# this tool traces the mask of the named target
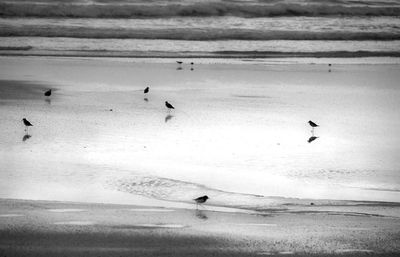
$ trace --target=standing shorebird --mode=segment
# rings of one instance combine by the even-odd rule
[[[46,96],[47,97],[51,96],[52,90],[50,89],[48,90],[43,94]]]
[[[149,91],[149,87],[146,87],[144,90],[144,94],[147,94]]]
[[[318,125],[312,121],[310,119],[308,122],[311,127],[314,128],[320,126]]]
[[[28,127],[33,126],[26,118],[23,118],[22,120],[25,126],[25,130],[27,131]]]
[[[174,106],[173,106],[167,101],[165,101],[165,106],[169,109],[175,109]]]
[[[181,61],[177,61],[176,60],[177,64],[181,65],[183,62]]]
[[[202,204],[206,202],[209,197],[206,195],[199,197],[195,199],[193,199],[196,203],[196,207],[198,204]]]

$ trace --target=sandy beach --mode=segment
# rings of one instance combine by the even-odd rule
[[[0,199],[0,256],[282,256],[396,256],[400,253],[399,157],[398,116],[400,91],[398,87],[400,65],[395,61],[377,62],[373,59],[297,59],[241,60],[183,59],[184,64],[178,65],[175,59],[20,57],[1,56],[0,61]],[[211,199],[197,211],[193,199],[206,193]],[[311,118],[322,126],[311,132],[307,122]],[[34,126],[25,131],[22,120],[25,116]],[[175,106],[175,110],[167,110],[163,104],[167,100]],[[51,87],[53,95],[47,99],[42,93]],[[143,89],[150,86],[150,93],[144,96]]]
[[[32,201],[2,199],[0,203],[0,255],[5,256],[160,256],[320,256],[397,256],[400,250],[399,233],[400,219],[396,217],[375,216],[364,214],[347,214],[319,212],[286,213],[263,215],[255,215],[240,213],[215,212],[202,208],[198,210],[122,205],[69,203],[62,202]]]

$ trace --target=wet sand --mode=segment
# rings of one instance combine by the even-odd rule
[[[0,57],[0,168],[0,255],[11,256],[201,256],[317,255],[364,256],[394,256],[399,253],[399,178],[399,161],[398,112],[400,108],[398,83],[400,76],[398,64],[335,64],[331,67],[326,64],[267,64],[242,61],[235,63],[196,63],[192,68],[186,59],[181,68],[174,60],[150,60],[30,57]],[[206,193],[210,197],[205,210],[195,211],[192,199]],[[309,144],[312,133],[307,123],[310,118],[322,126],[315,131],[316,140]],[[35,125],[26,132],[20,120],[25,117]],[[168,99],[177,109],[167,111],[163,103]],[[50,87],[54,94],[49,99],[42,95]],[[142,95],[145,86],[150,86],[150,94]]]
[[[263,215],[217,212],[207,210],[207,206],[198,210],[124,205],[68,203],[60,202],[12,200],[13,199],[0,199],[0,255],[5,256],[187,256],[279,256],[285,255],[296,256],[396,256],[400,251],[399,232],[400,218],[365,215],[333,214],[321,212],[286,213]]]
[[[162,199],[175,202],[189,202],[200,195],[207,194],[213,199],[210,205],[249,208],[268,208],[277,201],[256,196],[280,196],[290,198],[325,199],[374,201],[398,201],[400,192],[399,163],[400,142],[398,135],[398,116],[400,92],[397,85],[399,78],[399,64],[346,64],[334,63],[332,67],[318,59],[313,59],[319,64],[303,63],[295,64],[277,60],[264,63],[253,60],[197,60],[186,60],[178,66],[175,59],[155,59],[139,60],[103,58],[0,57],[0,115],[2,119],[0,126],[0,165],[3,169],[0,175],[0,197],[7,198],[141,204]],[[21,119],[25,117],[34,125],[26,134]],[[310,119],[322,125],[313,132],[307,123]],[[164,105],[166,100],[177,108],[169,112]],[[54,94],[48,99],[43,94],[50,87]],[[144,96],[143,89],[150,86],[150,93]],[[350,63],[358,60],[344,60]]]

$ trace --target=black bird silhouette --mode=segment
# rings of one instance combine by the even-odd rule
[[[313,136],[312,136],[308,139],[308,143],[310,143],[317,139],[319,137]]]
[[[25,118],[22,119],[22,120],[26,128],[25,127],[25,131],[29,126],[34,126]]]
[[[206,195],[199,197],[195,199],[193,199],[197,204],[201,204],[206,202],[209,197]]]
[[[184,62],[180,61],[175,61],[179,64],[182,64]]]
[[[144,89],[144,93],[147,94],[149,91],[149,87],[147,87]]]
[[[318,125],[312,121],[310,121],[312,120],[308,121],[309,125],[314,128],[320,126]]]
[[[174,106],[173,107],[170,103],[169,104],[167,100],[165,103],[165,104],[168,109],[175,109]]]
[[[194,63],[192,62],[189,64],[194,65]]]
[[[50,89],[48,90],[43,94],[48,97],[51,96],[52,90]]]

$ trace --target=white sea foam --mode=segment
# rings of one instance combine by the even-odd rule
[[[0,214],[0,218],[3,217],[21,217],[25,215],[20,214]]]

